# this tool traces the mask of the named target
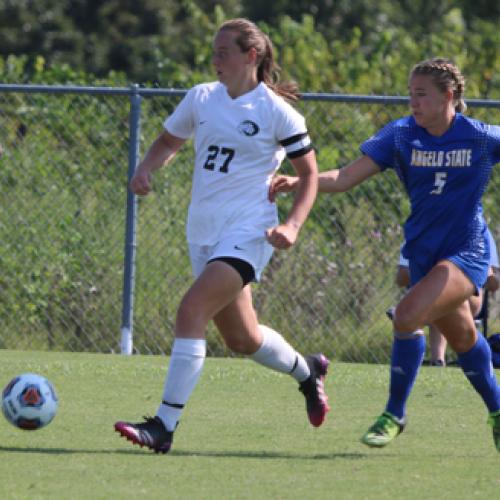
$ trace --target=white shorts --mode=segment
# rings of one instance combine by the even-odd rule
[[[189,250],[192,268],[195,279],[202,273],[206,265],[209,261],[219,257],[230,257],[240,259],[250,264],[253,268],[255,272],[255,281],[259,281],[262,273],[269,261],[273,252],[273,248],[264,237],[260,237],[251,239],[245,239],[245,237],[234,235],[228,235],[225,239],[213,245],[200,245],[189,243]]]

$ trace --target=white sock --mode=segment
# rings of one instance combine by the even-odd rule
[[[296,379],[299,383],[307,379],[310,374],[309,368],[303,356],[299,353],[276,331],[264,325],[258,325],[263,337],[263,342],[259,348],[250,358],[262,365],[280,372],[289,374]]]
[[[194,339],[176,338],[173,344],[170,362],[164,388],[162,404],[159,407],[156,415],[161,419],[168,431],[174,431],[181,416],[185,404],[188,400],[200,377],[206,355],[206,339]]]

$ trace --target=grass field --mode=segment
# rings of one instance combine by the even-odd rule
[[[204,371],[176,433],[173,451],[167,455],[158,455],[132,445],[113,432],[113,423],[119,419],[139,419],[145,414],[154,414],[162,389],[167,359],[163,357],[9,351],[0,350],[0,383],[2,387],[16,374],[28,371],[42,373],[54,383],[60,399],[59,413],[49,427],[33,432],[18,430],[0,418],[0,499],[119,499],[123,498],[166,499],[381,499],[498,498],[500,489],[500,456],[494,448],[483,404],[457,368],[423,368],[409,404],[409,427],[397,440],[385,449],[369,449],[358,442],[361,435],[384,406],[387,388],[388,366],[345,364],[333,364],[326,385],[332,409],[322,428],[314,429],[307,422],[303,400],[293,380],[242,359],[207,359]]]

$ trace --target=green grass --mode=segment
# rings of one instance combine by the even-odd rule
[[[306,419],[303,400],[293,380],[242,359],[207,359],[204,371],[176,433],[172,453],[160,456],[132,445],[113,432],[113,423],[119,419],[138,419],[144,414],[154,414],[162,389],[167,359],[154,356],[123,357],[116,355],[6,351],[0,352],[0,385],[4,386],[13,375],[28,371],[42,373],[54,383],[60,399],[59,413],[49,427],[32,432],[18,430],[0,418],[0,499],[156,498],[203,499],[356,499],[497,498],[500,485],[500,456],[494,448],[483,405],[458,368],[423,368],[409,404],[409,427],[395,442],[383,449],[368,449],[358,439],[384,407],[387,392],[388,366],[333,363],[326,386],[332,409],[325,424],[319,429],[311,428]]]

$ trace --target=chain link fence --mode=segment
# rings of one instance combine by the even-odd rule
[[[123,325],[133,331],[134,353],[169,354],[178,303],[192,281],[183,225],[189,199],[193,154],[190,144],[183,148],[172,164],[156,173],[152,195],[138,200],[127,191],[127,170],[161,130],[163,120],[178,103],[184,91],[153,89],[0,86],[0,140],[4,151],[0,161],[0,271],[0,348],[110,352],[119,352]],[[260,321],[278,330],[302,352],[321,350],[337,360],[362,362],[388,362],[393,332],[384,311],[396,302],[401,293],[394,284],[403,224],[410,205],[394,172],[386,172],[345,194],[320,194],[296,246],[287,252],[275,252],[260,284],[254,286],[254,298]],[[306,94],[297,106],[306,117],[322,171],[347,164],[359,155],[359,144],[390,120],[407,113],[406,98]],[[485,212],[494,236],[500,242],[500,180],[494,174],[485,198]],[[493,123],[500,123],[500,101],[469,101],[469,115]],[[208,350],[211,355],[230,355],[211,325],[208,332]],[[490,305],[490,330],[498,329],[498,308],[493,296]],[[288,194],[278,199],[280,213],[285,215],[292,202]]]

